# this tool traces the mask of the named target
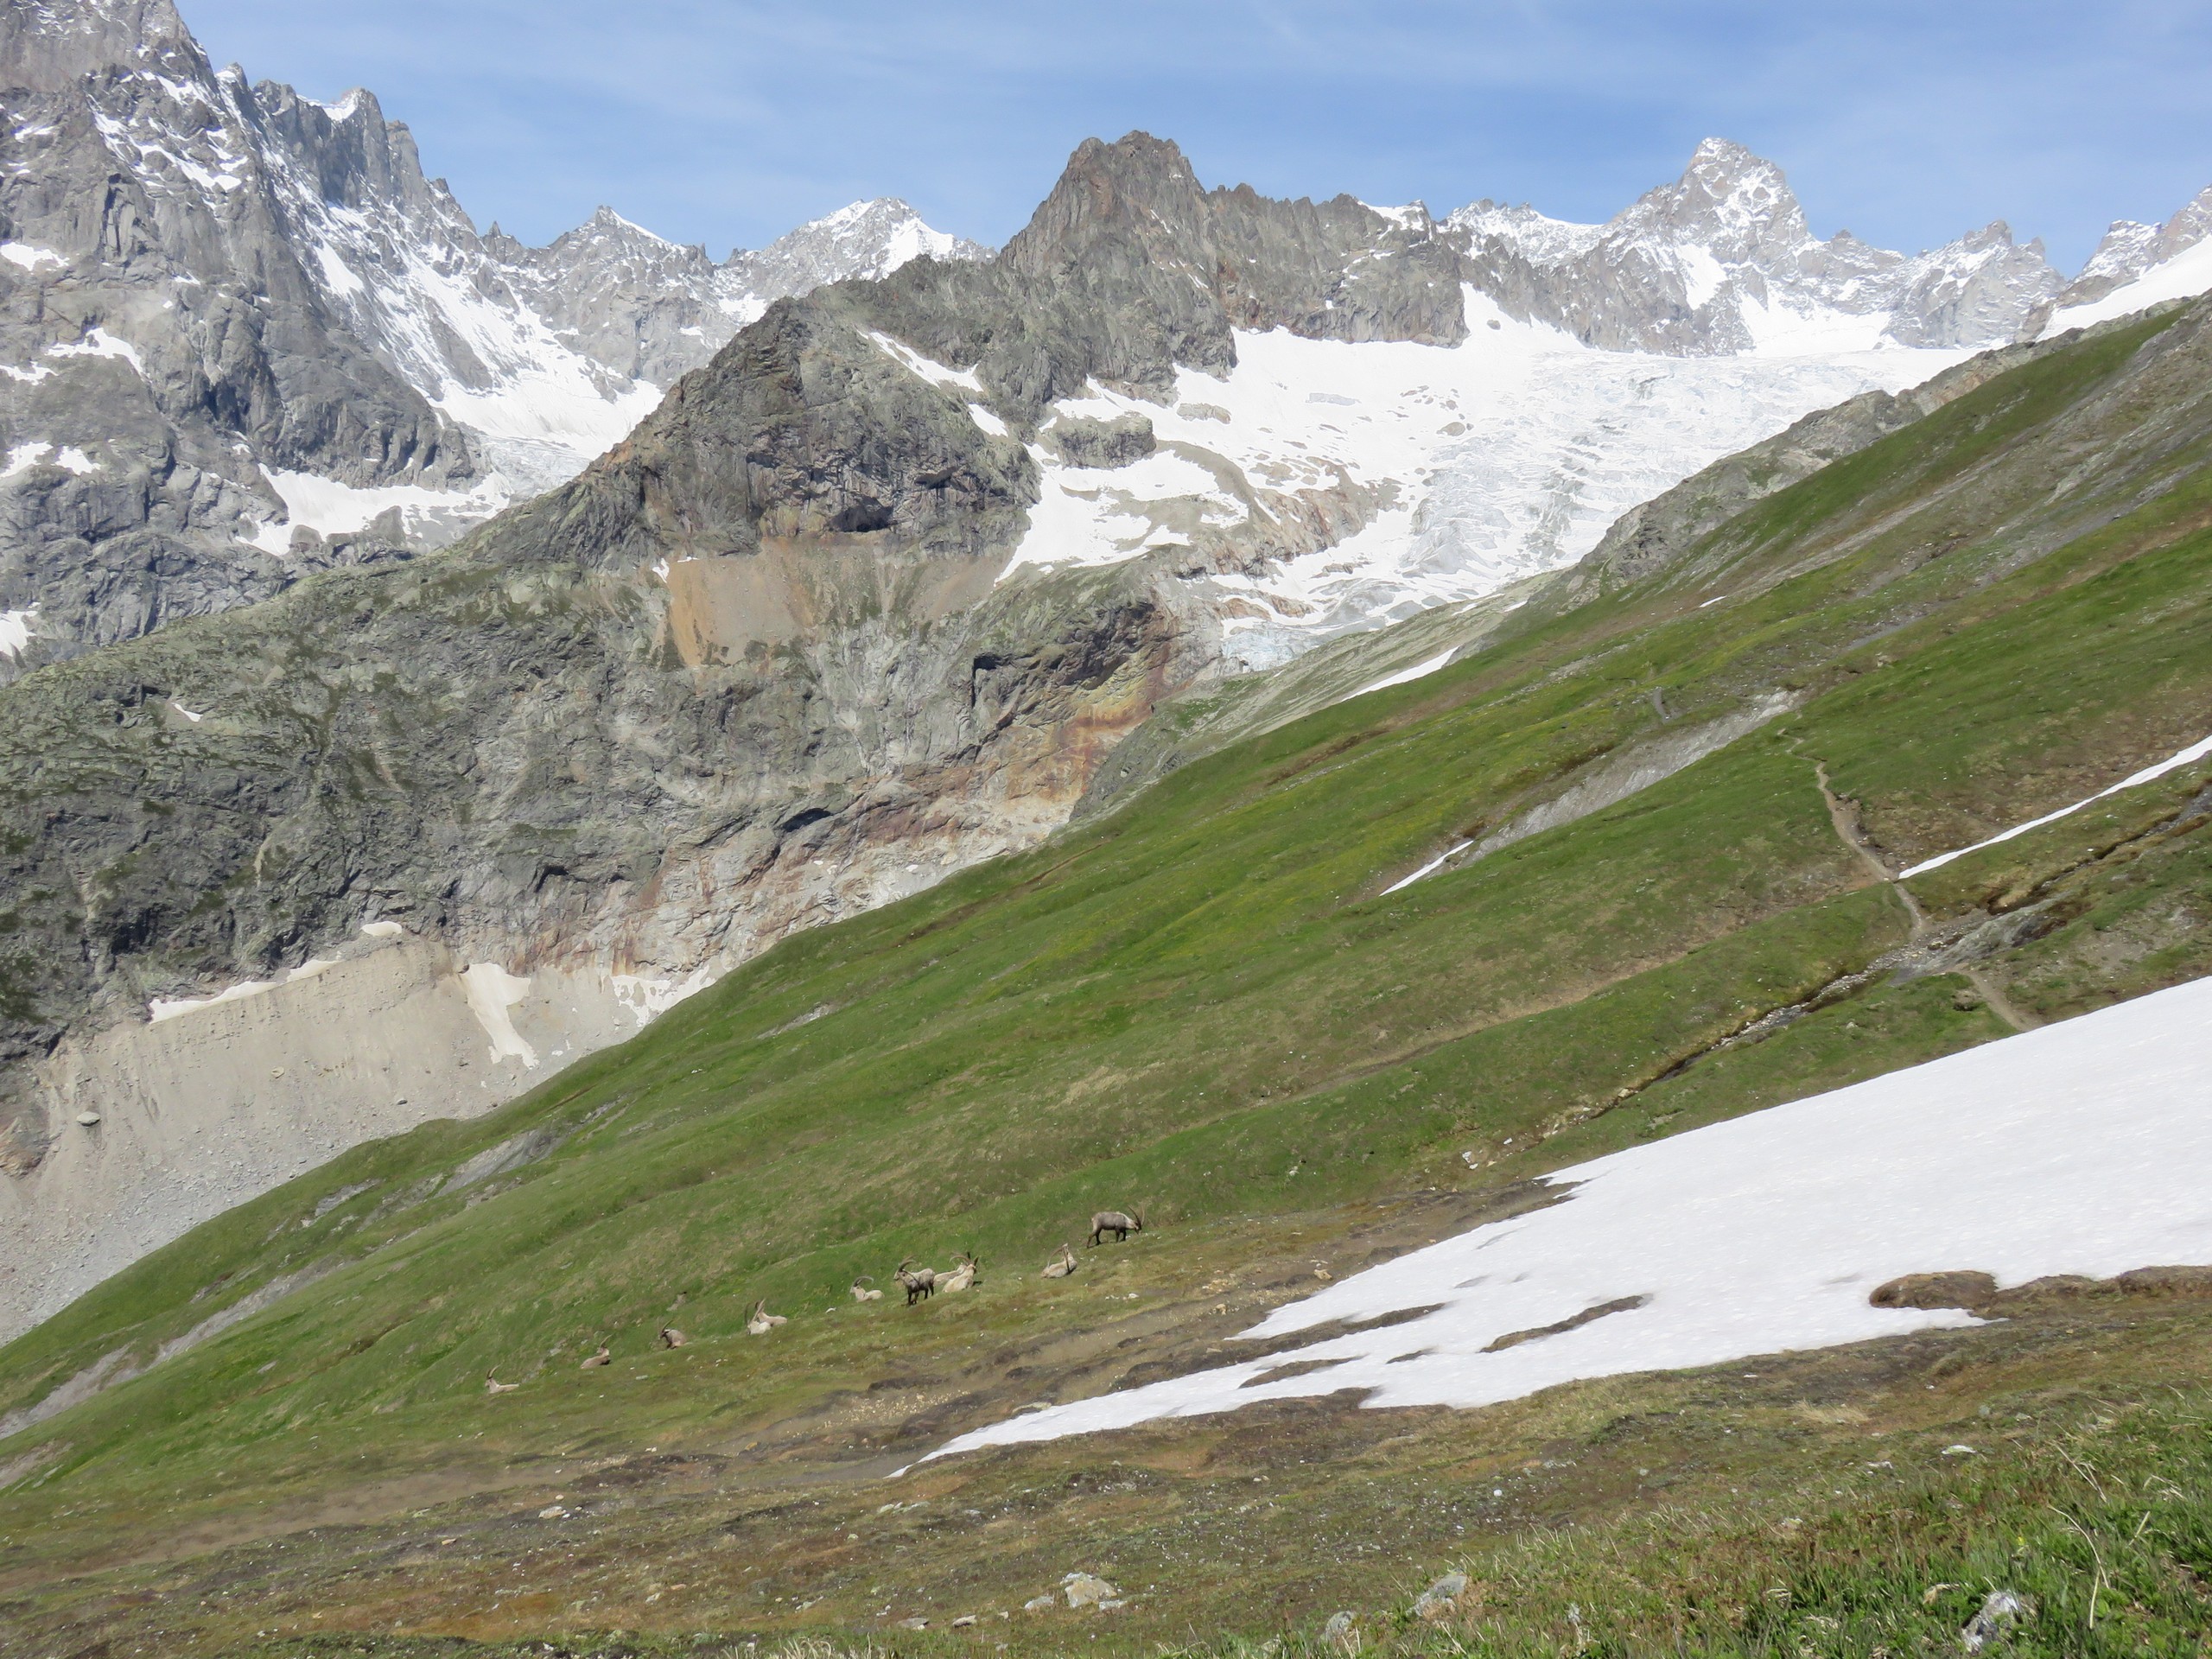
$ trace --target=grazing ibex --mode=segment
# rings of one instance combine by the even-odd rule
[[[658,1333],[658,1340],[664,1348],[674,1350],[688,1345],[688,1338],[685,1333],[672,1326],[663,1326]]]
[[[1116,1211],[1094,1213],[1091,1218],[1089,1247],[1096,1247],[1101,1243],[1103,1233],[1114,1232],[1117,1242],[1124,1242],[1131,1231],[1141,1232],[1143,1229],[1142,1218]]]
[[[972,1253],[956,1254],[956,1268],[936,1287],[939,1291],[949,1294],[966,1290],[975,1282],[979,1268],[979,1262]]]
[[[903,1261],[894,1273],[894,1278],[906,1291],[906,1305],[911,1307],[917,1300],[935,1295],[937,1286],[937,1276],[934,1270],[926,1267],[911,1270],[911,1258]]]
[[[786,1317],[772,1314],[767,1311],[764,1299],[757,1302],[746,1327],[749,1334],[762,1335],[788,1322]]]
[[[862,1274],[853,1281],[849,1288],[852,1300],[856,1303],[864,1303],[882,1300],[883,1294],[880,1289],[866,1287],[873,1284],[872,1275]]]
[[[499,1382],[493,1372],[487,1372],[485,1385],[485,1391],[490,1395],[497,1395],[517,1390],[521,1385]]]
[[[611,1364],[611,1351],[607,1345],[602,1344],[594,1353],[581,1361],[581,1369],[591,1369],[605,1367]]]
[[[1070,1276],[1077,1270],[1077,1260],[1070,1244],[1064,1243],[1058,1256],[1046,1265],[1042,1271],[1042,1275],[1053,1280]]]

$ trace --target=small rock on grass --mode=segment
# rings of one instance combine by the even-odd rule
[[[1088,1573],[1073,1573],[1065,1576],[1061,1586],[1070,1609],[1102,1606],[1109,1602],[1118,1605],[1119,1590],[1108,1581]]]
[[[1032,1599],[1023,1604],[1023,1611],[1031,1613],[1048,1612],[1053,1611],[1058,1604],[1051,1593]]]
[[[2021,1599],[2009,1591],[1999,1590],[1990,1592],[1981,1607],[1961,1631],[1961,1643],[1967,1654],[1979,1653],[1992,1642],[2003,1639],[2026,1608]]]
[[[1414,1602],[1413,1611],[1416,1618],[1431,1620],[1440,1618],[1450,1611],[1459,1598],[1466,1592],[1470,1582],[1466,1573],[1455,1572],[1445,1575],[1435,1581]]]

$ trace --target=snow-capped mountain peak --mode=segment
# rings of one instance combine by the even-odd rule
[[[846,277],[881,279],[918,257],[974,261],[989,257],[990,249],[930,227],[907,203],[895,197],[856,201],[795,229],[759,251],[734,251],[724,266],[717,284],[726,312],[741,326],[759,316],[775,298],[804,291],[826,281]]]
[[[1652,189],[1610,223],[1608,234],[1618,239],[1646,238],[1671,246],[1699,246],[1723,264],[1758,263],[1796,254],[1811,238],[1805,216],[1781,168],[1736,143],[1709,137],[1700,143],[1679,181]]]
[[[2212,289],[2212,187],[2207,187],[2162,226],[2116,220],[2080,274],[2063,289],[2040,323],[2046,333],[2092,323]]]
[[[2018,249],[2001,224],[1916,258],[1873,246],[1844,232],[1824,241],[1815,237],[1783,169],[1735,142],[1710,137],[1700,144],[1680,178],[1650,191],[1601,226],[1552,219],[1531,209],[1479,202],[1446,220],[1446,230],[1462,238],[1481,285],[1514,315],[1550,323],[1591,344],[1611,349],[1697,354],[1791,354],[1891,345],[1953,346],[2008,340],[2059,285],[2037,244]]]

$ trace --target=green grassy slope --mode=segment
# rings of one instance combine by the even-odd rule
[[[1101,1205],[1139,1205],[1163,1239],[1262,1236],[1273,1218],[1416,1186],[1497,1187],[1567,1161],[2004,1035],[1986,996],[1957,976],[1851,977],[1915,937],[1908,908],[1841,838],[1815,779],[1821,765],[1892,868],[2063,804],[2212,731],[2212,415],[2201,407],[2212,333],[2202,307],[2053,353],[1750,511],[1661,575],[1570,611],[1531,603],[1471,658],[1423,680],[1344,702],[1181,768],[1111,816],[881,912],[797,938],[493,1118],[367,1147],[180,1240],[0,1352],[0,1411],[24,1406],[118,1351],[137,1363],[278,1275],[328,1269],[265,1311],[7,1440],[3,1575],[108,1554],[151,1517],[176,1530],[335,1491],[451,1476],[461,1491],[534,1460],[657,1442],[718,1443],[950,1348],[1096,1321],[1097,1281],[1040,1285],[1033,1268]],[[2027,920],[1974,970],[2030,1017],[2056,1017],[2212,969],[2211,766],[2197,766],[1915,883],[1939,934],[2002,914]],[[1382,889],[1451,845],[1492,830],[1618,755],[1781,696],[1793,705],[1753,733],[1618,804],[1386,897]],[[853,1276],[963,1247],[1004,1270],[969,1305],[826,1313]],[[459,1190],[444,1185],[467,1159],[532,1131],[537,1160]],[[794,1321],[769,1343],[739,1334],[761,1296]],[[1763,1015],[1803,1007],[1764,1041],[1721,1046]],[[582,1373],[575,1362],[605,1339],[624,1369]],[[669,1319],[695,1339],[682,1353],[649,1351]],[[492,1370],[529,1391],[487,1402]]]

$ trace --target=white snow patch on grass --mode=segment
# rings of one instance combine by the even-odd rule
[[[491,1039],[493,1059],[517,1058],[531,1068],[537,1065],[535,1052],[514,1028],[510,1010],[525,998],[532,984],[529,978],[512,976],[495,963],[481,963],[470,965],[461,976],[470,1010]]]
[[[1383,890],[1382,897],[1396,893],[1430,875],[1444,866],[1448,861],[1471,848],[1475,844],[1471,839],[1456,844],[1446,852]]]
[[[1899,879],[1906,879],[1938,868],[1958,858],[2012,839],[2060,820],[2113,795],[2148,782],[2212,754],[2212,737],[2209,737],[2138,772],[2090,797],[2013,827],[1984,841],[1926,860],[1902,872]]]
[[[1551,1208],[1482,1227],[1351,1278],[1276,1312],[1243,1335],[1256,1340],[1427,1306],[1436,1311],[1398,1325],[1023,1416],[958,1438],[933,1455],[1220,1412],[1262,1401],[1364,1389],[1366,1405],[1482,1407],[1581,1378],[1693,1368],[1977,1322],[1964,1311],[1876,1308],[1868,1295],[1887,1280],[1920,1271],[1984,1270],[2005,1287],[2059,1273],[2107,1277],[2139,1266],[2212,1263],[2212,980],[2202,980],[1846,1088],[1604,1157],[1547,1178],[1572,1194]],[[1542,1330],[1606,1304],[1641,1297],[1643,1304],[1491,1352],[1500,1337]],[[1255,1382],[1276,1367],[1338,1361],[1312,1375]]]
[[[1458,647],[1453,645],[1433,658],[1377,680],[1360,690],[1355,696],[1363,696],[1373,691],[1409,683],[1440,671],[1449,664]]]
[[[200,723],[206,716],[206,711],[194,712],[187,708],[178,700],[173,698],[169,700],[168,706],[179,715],[194,725]]]

